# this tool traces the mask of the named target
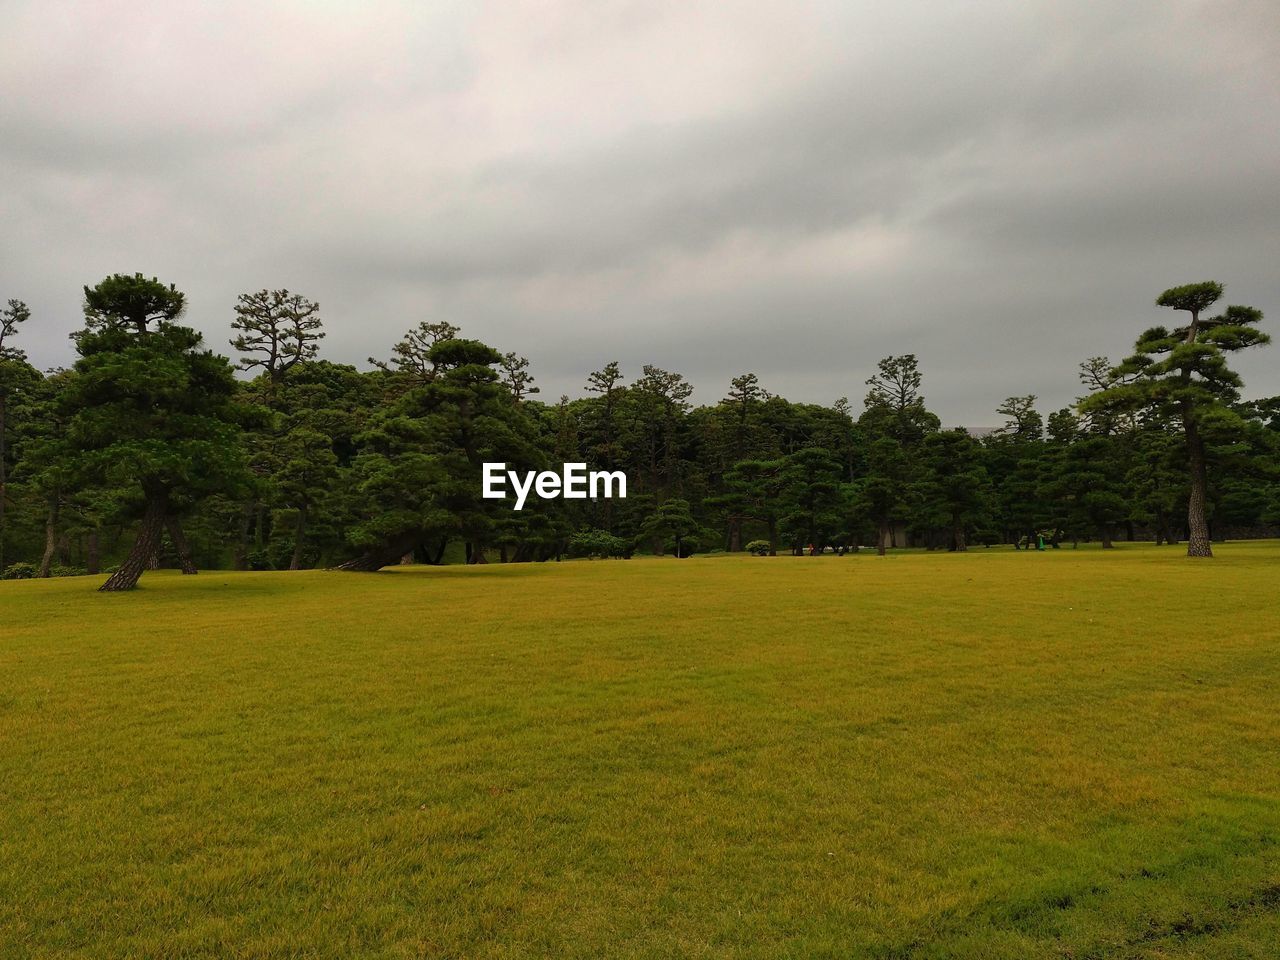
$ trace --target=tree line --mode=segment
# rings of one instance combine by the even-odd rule
[[[130,590],[150,567],[294,569],[321,566],[367,571],[402,562],[526,562],[573,556],[627,557],[638,551],[681,555],[710,550],[807,553],[912,545],[963,552],[974,544],[1027,548],[1146,536],[1205,557],[1225,530],[1272,535],[1280,521],[1280,398],[1246,401],[1229,355],[1267,342],[1260,310],[1234,304],[1209,317],[1224,288],[1212,281],[1171,288],[1156,302],[1177,312],[1178,325],[1147,329],[1120,363],[1096,356],[1080,364],[1082,395],[1074,406],[1041,415],[1034,395],[1008,397],[996,410],[1004,424],[983,437],[943,426],[924,400],[922,371],[913,355],[890,356],[879,363],[859,410],[843,397],[830,406],[791,402],[768,391],[751,372],[734,377],[718,404],[693,407],[691,384],[678,373],[647,364],[633,380],[613,361],[586,376],[582,398],[542,402],[527,359],[468,338],[451,322],[421,322],[365,371],[320,357],[323,323],[318,303],[284,289],[242,294],[234,307],[234,364],[181,322],[187,298],[173,286],[138,275],[114,275],[84,290],[84,327],[72,335],[77,357],[72,367],[41,372],[29,363],[19,343],[31,312],[17,299],[0,312],[0,569],[7,578],[111,571],[102,590]],[[628,474],[626,500],[530,501],[522,511],[481,496],[481,464],[494,460],[523,471],[578,461]]]

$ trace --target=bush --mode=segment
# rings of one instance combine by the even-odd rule
[[[55,564],[51,566],[50,572],[52,577],[65,577],[82,576],[87,575],[87,571],[83,568],[72,566],[67,566]]]
[[[630,546],[628,542],[605,531],[596,529],[586,529],[573,534],[569,540],[569,552],[571,556],[594,558],[614,558],[630,556]]]
[[[745,550],[755,556],[767,556],[770,552],[770,545],[769,541],[763,540],[753,540],[746,544]]]
[[[705,553],[704,543],[717,543],[719,539],[717,535],[710,537],[693,533],[681,538],[680,546],[678,551],[674,537],[667,538],[664,543],[664,552],[680,558],[687,558],[699,553]]]
[[[247,557],[247,568],[252,571],[267,571],[277,569],[272,560],[271,554],[268,549],[250,551]]]
[[[8,580],[31,579],[36,577],[38,571],[34,564],[23,562],[17,562],[6,568],[0,576],[0,579]]]

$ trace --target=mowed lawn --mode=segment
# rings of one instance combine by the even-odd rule
[[[478,567],[406,568],[370,575],[325,572],[148,574],[135,594],[96,595],[97,578],[0,584],[0,957],[899,958],[1275,957],[1280,954],[1280,544],[1222,544],[1214,561],[1187,561],[1181,549],[1123,544],[1117,549],[760,559],[745,556]]]

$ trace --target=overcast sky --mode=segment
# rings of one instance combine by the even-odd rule
[[[1072,2],[610,2],[75,2],[0,2],[0,299],[24,298],[34,313],[21,342],[39,366],[70,363],[83,286],[115,271],[153,274],[189,293],[189,320],[223,353],[237,293],[283,286],[321,301],[328,335],[321,355],[363,366],[421,320],[450,320],[472,336],[528,356],[546,399],[579,394],[586,374],[615,358],[633,379],[648,362],[688,375],[700,402],[715,402],[734,374],[754,370],[768,389],[799,401],[861,400],[877,359],[894,352],[920,356],[927,400],[948,424],[989,425],[1003,396],[1036,392],[1048,411],[1076,396],[1075,364],[1091,355],[1121,356],[1145,326],[1177,319],[1152,305],[1163,287],[1211,278],[1227,284],[1228,301],[1254,304],[1280,321],[1280,2]],[[1280,344],[1239,362],[1251,395],[1280,394]]]

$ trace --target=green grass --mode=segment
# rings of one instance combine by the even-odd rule
[[[1280,926],[1280,544],[1224,544],[1213,562],[1185,560],[1178,548],[1122,545],[1116,550],[765,559],[730,557],[399,570],[381,573],[148,574],[134,595],[97,595],[93,578],[0,584],[0,957],[689,957],[1060,958],[1275,957]]]

